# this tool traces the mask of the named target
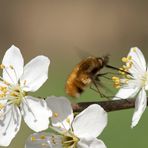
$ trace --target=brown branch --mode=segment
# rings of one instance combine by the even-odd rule
[[[89,105],[94,104],[98,104],[104,108],[104,110],[108,111],[106,112],[121,110],[125,109],[134,108],[135,106],[135,99],[130,99],[126,100],[114,100],[108,101],[92,102],[84,102],[73,104],[72,103],[72,107],[75,113],[76,112],[80,112],[89,106]]]

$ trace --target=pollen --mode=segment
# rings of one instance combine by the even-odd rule
[[[6,90],[6,87],[0,86],[0,90],[2,91]]]
[[[31,141],[36,141],[36,137],[32,136],[31,137]]]
[[[11,64],[9,67],[13,70],[14,68]]]
[[[3,88],[2,92],[5,94],[7,93],[7,88]]]
[[[125,82],[127,85],[129,80],[127,79],[126,79]]]
[[[112,79],[114,83],[114,87],[117,88],[121,87],[120,86],[120,81],[119,77],[117,77],[113,76]]]
[[[16,92],[11,92],[10,95],[16,97],[17,97],[17,96]]]
[[[46,139],[46,136],[42,135],[41,134],[40,139]]]
[[[129,64],[128,66],[128,70],[129,69],[132,67],[133,63],[131,60],[128,64]]]
[[[123,65],[123,68],[124,70],[128,68],[127,67],[126,65]]]
[[[2,86],[0,86],[0,90],[1,92],[0,96],[1,98],[5,97],[7,92],[7,88]]]
[[[70,123],[70,119],[68,118],[67,117],[66,121],[69,125]]]
[[[119,71],[123,71],[124,69],[123,68],[119,68]]]
[[[0,69],[4,69],[5,67],[2,63],[0,66]]]
[[[118,89],[119,88],[122,86],[114,84],[114,87]]]
[[[0,94],[0,98],[6,97],[5,96],[5,94]]]
[[[128,63],[126,62],[128,62],[128,58],[124,57],[122,58],[122,62]]]
[[[137,52],[137,48],[135,47],[133,48],[132,49],[133,52]]]
[[[113,75],[112,80],[115,80],[119,78],[114,76]]]
[[[129,79],[132,77],[130,75],[126,75],[126,78]]]
[[[57,112],[54,112],[53,115],[53,117],[57,118],[59,115]]]
[[[132,56],[127,56],[127,58],[128,60],[132,60]]]
[[[127,66],[123,65],[123,67],[119,68],[119,73],[123,75],[125,75],[125,74],[128,70]]]
[[[0,110],[2,110],[5,106],[4,105],[0,103]]]

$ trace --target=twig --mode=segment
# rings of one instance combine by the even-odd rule
[[[135,99],[130,99],[126,100],[114,100],[108,101],[92,102],[84,102],[73,104],[72,103],[72,107],[75,113],[76,112],[80,112],[89,106],[89,105],[94,104],[98,104],[104,108],[104,110],[108,111],[106,112],[121,110],[125,109],[134,108],[135,106]]]

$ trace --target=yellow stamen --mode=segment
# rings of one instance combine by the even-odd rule
[[[120,83],[118,82],[114,82],[115,85],[120,85]]]
[[[123,68],[124,70],[128,68],[127,67],[126,65],[123,65]]]
[[[121,87],[120,85],[114,85],[115,89],[116,87],[117,89]]]
[[[135,47],[131,49],[133,50],[131,51],[136,52],[137,50],[137,48]]]
[[[112,80],[115,80],[120,79],[118,77],[114,76],[113,75]]]
[[[2,87],[0,85],[0,91],[2,91]]]
[[[123,67],[119,68],[119,72],[121,70],[122,71],[125,69],[121,68]]]
[[[127,68],[128,66],[128,70],[129,69],[132,67],[133,63],[131,60],[128,64]]]
[[[70,123],[70,119],[68,118],[67,117],[66,121],[69,125]]]
[[[127,58],[128,60],[132,60],[132,56],[127,56]]]
[[[120,68],[119,69],[119,73],[123,75],[124,75],[127,70],[128,69]],[[124,73],[124,71],[125,71],[125,72]]]
[[[36,141],[36,138],[33,136],[31,136],[31,141]]]
[[[114,82],[114,86],[115,88],[119,88],[120,86],[120,78],[118,77],[113,76],[112,79]]]
[[[10,95],[16,97],[17,97],[17,96],[16,92],[11,92]]]
[[[127,79],[126,79],[125,82],[127,85],[129,80]]]
[[[126,75],[126,78],[129,79],[132,77],[130,75]]]
[[[0,99],[4,97],[6,95],[4,94],[0,94]]]
[[[59,115],[58,113],[54,112],[53,115],[56,119]]]
[[[126,62],[128,62],[128,58],[124,57],[122,58],[122,62],[128,63]]]
[[[2,63],[0,66],[0,69],[4,69],[5,67]]]
[[[0,110],[2,110],[5,106],[4,105],[0,103]]]
[[[13,70],[14,68],[11,64],[9,67]]]
[[[46,139],[46,138],[43,134],[42,136],[41,134],[40,139]]]
[[[7,88],[3,88],[2,91],[5,95],[7,92]]]

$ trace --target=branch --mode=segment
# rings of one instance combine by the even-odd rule
[[[108,101],[92,102],[84,102],[73,104],[72,105],[73,111],[76,112],[80,112],[82,111],[90,105],[93,104],[97,104],[103,107],[107,112],[121,110],[125,109],[134,108],[135,106],[135,99],[129,99],[127,100],[114,100]]]

